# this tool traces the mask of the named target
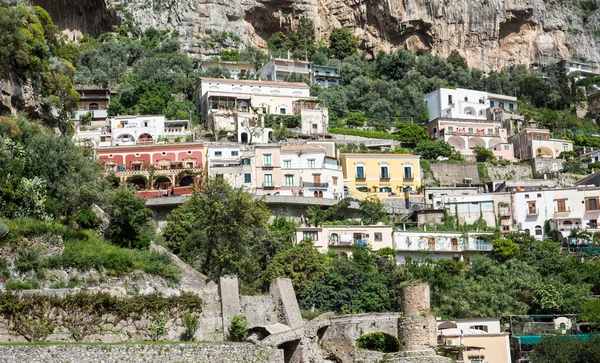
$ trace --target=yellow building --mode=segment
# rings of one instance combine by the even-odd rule
[[[349,195],[363,199],[368,196],[373,195],[379,198],[385,198],[397,196],[404,197],[406,192],[414,192],[420,187],[422,178],[419,160],[421,156],[408,154],[384,154],[362,153],[350,153],[340,155],[343,170],[344,184],[348,189]]]

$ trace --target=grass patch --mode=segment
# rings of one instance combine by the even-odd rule
[[[4,224],[11,230],[8,235],[4,240],[9,243],[17,244],[24,238],[31,238],[41,236],[66,236],[68,229],[66,226],[58,222],[46,222],[29,218],[22,218],[18,219],[9,219],[3,220]]]
[[[83,270],[93,269],[106,270],[107,275],[114,276],[122,276],[135,270],[139,270],[147,273],[164,277],[175,281],[179,279],[180,270],[172,263],[169,254],[144,250],[130,249],[119,247],[99,238],[94,232],[87,231],[77,234],[77,239],[70,239],[66,241],[64,251],[62,255],[51,257],[42,262],[45,268],[75,268]]]
[[[338,134],[356,136],[364,137],[368,138],[387,139],[402,141],[398,135],[388,133],[384,131],[364,130],[351,129],[337,128],[328,128],[328,132],[332,134]]]
[[[5,287],[7,291],[16,291],[25,290],[38,289],[39,287],[39,283],[38,281],[34,279],[30,280],[25,280],[25,281],[17,279],[10,279],[5,282]]]

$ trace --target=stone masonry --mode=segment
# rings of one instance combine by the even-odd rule
[[[260,347],[247,343],[200,343],[172,344],[164,343],[162,344],[97,344],[93,345],[85,344],[55,345],[28,345],[0,346],[0,361],[7,363],[36,363],[41,362],[64,363],[76,362],[81,363],[119,363],[123,362],[134,363],[149,363],[153,362],[170,363],[192,363],[200,362],[223,363],[251,362],[262,363],[283,363],[283,352],[279,349],[267,347]]]

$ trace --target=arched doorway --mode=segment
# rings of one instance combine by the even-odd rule
[[[169,178],[165,176],[160,176],[156,178],[154,182],[154,188],[157,189],[167,189],[171,186],[172,182],[171,182],[170,178]]]
[[[477,146],[484,147],[486,147],[485,142],[482,138],[478,137],[471,137],[470,139],[469,137],[468,147],[469,149],[473,149]]]
[[[189,186],[194,184],[194,176],[192,175],[185,175],[181,177],[179,182],[179,186]]]
[[[132,135],[128,134],[122,134],[117,137],[116,140],[117,145],[121,142],[135,142],[135,139]]]
[[[138,139],[139,142],[149,142],[153,141],[152,135],[151,135],[147,133],[144,133],[140,135]]]
[[[453,136],[448,139],[448,144],[457,150],[462,150],[466,149],[465,141],[464,141],[463,137],[457,136]]]
[[[476,116],[477,114],[476,110],[473,107],[469,106],[470,107],[465,107],[463,111],[463,114],[467,115],[471,115]]]
[[[244,133],[241,133],[241,143],[246,144],[247,144],[249,140],[248,139],[248,134],[246,132],[242,132]]]
[[[146,188],[147,180],[146,178],[140,175],[135,176],[135,175],[130,177],[125,181],[129,184],[133,184],[138,190],[142,190]]]

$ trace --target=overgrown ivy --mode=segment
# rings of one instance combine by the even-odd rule
[[[23,295],[11,293],[0,294],[0,316],[5,320],[7,329],[11,333],[22,337],[30,342],[43,341],[59,327],[66,329],[75,341],[81,341],[90,335],[102,332],[102,327],[108,325],[115,326],[120,323],[133,325],[151,339],[156,335],[151,326],[159,315],[166,326],[178,324],[185,314],[198,314],[202,312],[203,300],[194,294],[184,292],[179,296],[165,297],[158,294],[142,295],[124,298],[114,297],[107,293],[89,293],[83,292],[62,297],[43,295]]]

